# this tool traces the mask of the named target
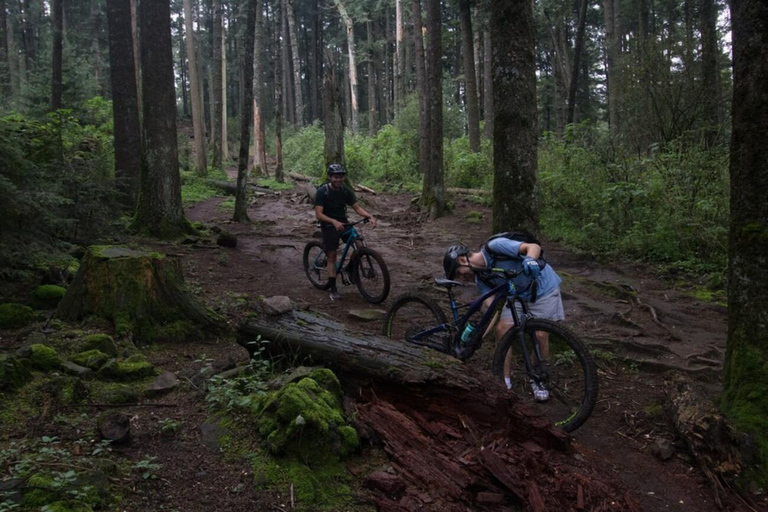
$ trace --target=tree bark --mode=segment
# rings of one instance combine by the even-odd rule
[[[115,164],[115,179],[120,196],[121,203],[126,209],[131,211],[135,208],[140,188],[141,164],[141,130],[139,120],[138,92],[136,86],[131,24],[131,9],[129,0],[108,0],[106,6],[109,35],[110,71],[114,128]]]
[[[137,0],[130,0],[131,27],[133,51],[134,63],[134,76],[135,88],[137,92],[137,102],[139,110],[139,120],[140,126],[143,113],[142,89],[141,74],[139,34],[138,11]]]
[[[587,0],[581,0],[580,3],[579,13],[577,34],[574,51],[573,62],[567,105],[567,112],[566,125],[574,124],[576,98],[576,94],[578,87],[578,79],[580,72],[580,65],[581,55],[583,51],[585,35],[587,3]]]
[[[621,50],[620,43],[620,27],[617,22],[619,18],[618,7],[616,0],[604,0],[605,39],[606,49],[606,91],[608,107],[608,118],[611,135],[618,135],[618,110],[619,100],[620,54]]]
[[[429,138],[428,153],[424,174],[421,201],[427,210],[430,218],[435,219],[443,214],[445,206],[443,159],[442,67],[442,31],[440,5],[440,0],[426,0],[427,12],[427,28],[428,42],[426,62],[426,112],[429,119],[429,129],[427,134]]]
[[[261,0],[257,0],[254,41],[253,60],[253,65],[254,69],[253,76],[253,119],[254,139],[253,164],[256,168],[256,174],[260,174],[269,175],[267,167],[264,123],[263,119],[265,102],[264,81],[264,72],[262,55],[266,49],[264,35],[264,27],[262,22],[263,16],[263,8]]]
[[[244,49],[242,62],[243,72],[242,70],[243,82],[242,86],[243,94],[240,122],[240,140],[238,160],[237,189],[233,220],[237,222],[248,222],[246,189],[247,185],[250,138],[251,112],[251,106],[253,102],[254,76],[254,47],[255,33],[259,30],[256,26],[257,9],[261,8],[260,2],[256,0],[249,0],[247,4],[246,24],[244,36]]]
[[[491,22],[493,49],[494,140],[493,231],[497,232],[515,229],[526,229],[535,233],[538,228],[539,217],[537,179],[537,129],[535,51],[535,28],[531,1],[526,0],[513,0],[493,3]],[[517,20],[514,25],[508,22],[513,18]]]
[[[222,114],[223,110],[222,97],[222,40],[221,36],[222,28],[222,7],[221,0],[213,0],[213,16],[212,49],[213,55],[211,64],[212,68],[211,76],[212,90],[212,100],[213,104],[212,115],[213,120],[212,125],[212,165],[219,170],[223,169],[222,156]]]
[[[404,43],[402,0],[395,0],[395,44],[394,67],[394,92],[395,116],[401,110],[405,102],[405,71],[404,52],[405,52]]]
[[[720,105],[718,75],[718,47],[716,22],[717,18],[717,10],[714,0],[699,0],[699,15],[701,39],[701,55],[702,63],[701,74],[703,110],[704,138],[707,147],[712,146],[715,142],[719,126],[718,104]]]
[[[12,70],[10,62],[10,58],[8,40],[8,25],[6,11],[6,0],[0,0],[0,95],[6,98],[11,94],[12,90],[11,84],[13,83]]]
[[[222,127],[221,133],[222,147],[222,160],[226,161],[229,159],[228,136],[228,111],[227,104],[228,100],[227,95],[227,73],[226,40],[226,32],[222,17],[221,40],[221,63],[221,85],[222,93],[221,97],[222,111],[221,119]]]
[[[338,101],[340,94],[339,87],[335,75],[335,68],[332,55],[330,50],[326,50],[326,60],[324,68],[324,73],[322,95],[324,118],[324,128],[325,140],[324,144],[325,168],[332,163],[344,163],[344,135],[342,118]]]
[[[300,129],[304,124],[304,104],[302,92],[301,66],[299,54],[298,39],[298,33],[296,27],[293,0],[286,0],[285,6],[288,24],[291,52],[293,67],[293,83],[295,99],[295,126]]]
[[[282,132],[282,126],[283,118],[280,106],[283,102],[283,82],[282,78],[286,76],[282,68],[285,61],[281,56],[276,56],[275,61],[275,129],[276,151],[276,157],[275,176],[282,175],[283,171]],[[280,42],[285,24],[281,22],[275,32],[275,50],[283,56],[285,53],[284,44],[281,49]]]
[[[195,155],[195,169],[198,176],[207,176],[207,148],[205,134],[205,129],[203,99],[195,41],[196,37],[193,28],[193,18],[191,6],[191,0],[183,0],[186,32],[186,48],[188,61],[193,128]]]
[[[465,82],[465,100],[467,108],[468,127],[469,147],[471,152],[480,152],[480,144],[479,115],[474,58],[475,53],[474,48],[470,5],[469,0],[459,0],[459,11],[463,50],[464,84]]]
[[[358,98],[358,86],[355,51],[354,26],[352,19],[348,14],[341,0],[334,0],[346,29],[346,33],[348,49],[349,63],[350,101],[351,113],[351,128],[353,133],[357,133],[358,129]]]
[[[373,22],[369,20],[366,24],[369,49],[368,62],[368,113],[369,131],[370,135],[375,135],[378,129],[377,120],[376,95],[375,64],[375,57],[373,31]]]
[[[63,27],[63,0],[52,0],[53,41],[52,42],[52,88],[51,111],[58,111],[62,106],[62,81]]]
[[[730,159],[730,178],[731,182],[728,283],[728,336],[722,407],[737,427],[755,436],[758,458],[753,467],[755,480],[768,479],[768,462],[765,449],[768,444],[768,418],[766,414],[766,383],[768,379],[768,302],[768,276],[765,271],[768,260],[768,183],[768,146],[764,143],[768,137],[768,91],[765,86],[768,75],[768,3],[735,1],[731,8],[733,39],[733,114]]]
[[[171,238],[192,230],[182,211],[177,141],[176,118],[176,99],[174,83],[173,54],[172,49],[170,4],[162,1],[152,2],[143,1],[140,6],[142,38],[142,78],[144,109],[141,186],[136,214],[133,223],[134,228],[162,238]]]
[[[483,30],[484,64],[483,66],[484,70],[484,117],[485,121],[484,128],[484,136],[489,139],[493,139],[494,127],[493,83],[492,56],[492,39],[490,29]]]
[[[309,57],[310,62],[308,67],[310,71],[309,77],[310,87],[309,101],[311,114],[309,120],[309,124],[322,117],[319,95],[321,81],[322,65],[322,54],[320,12],[319,0],[312,0],[310,48]]]
[[[182,92],[182,115],[184,118],[191,117],[191,113],[189,97],[189,91],[188,87],[189,81],[189,69],[187,63],[186,40],[183,11],[178,20],[177,30],[178,30],[180,38],[179,49],[179,69]]]
[[[424,173],[428,165],[429,139],[427,135],[429,132],[429,118],[426,112],[426,72],[424,52],[424,29],[422,19],[421,0],[412,0],[412,17],[414,25],[414,45],[417,91],[419,110],[419,127],[420,131],[419,144],[419,172]]]

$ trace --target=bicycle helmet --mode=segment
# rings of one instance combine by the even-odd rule
[[[456,272],[460,265],[458,261],[458,257],[467,255],[469,251],[466,246],[459,244],[449,247],[444,256],[443,265],[446,278],[452,280],[455,278]]]
[[[348,173],[347,172],[344,167],[340,164],[332,164],[328,166],[327,171],[327,175],[329,176],[342,174],[340,175],[345,175]]]

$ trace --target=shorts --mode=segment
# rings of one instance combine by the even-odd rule
[[[558,288],[545,296],[537,298],[536,302],[528,303],[528,305],[531,315],[536,318],[541,318],[554,321],[563,321],[565,318],[560,289]],[[509,306],[504,306],[500,319],[512,319],[512,314]],[[518,315],[523,315],[522,307],[519,303],[515,303]]]
[[[347,230],[338,231],[330,224],[326,225],[322,225],[321,229],[322,237],[322,245],[323,249],[326,253],[335,251],[338,249],[340,240],[346,242],[350,234],[344,235],[341,234]]]

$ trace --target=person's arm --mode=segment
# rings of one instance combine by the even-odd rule
[[[319,220],[333,225],[336,230],[341,231],[343,228],[343,223],[329,217],[323,213],[323,206],[319,205],[315,205],[315,214],[317,219]]]
[[[519,248],[519,254],[522,256],[527,256],[534,259],[538,259],[541,255],[541,248],[538,244],[528,243],[522,243]]]
[[[523,258],[523,262],[522,265],[524,274],[529,277],[535,278],[539,276],[541,272],[541,268],[537,259],[541,256],[541,248],[538,244],[526,243],[520,244],[519,253]]]
[[[365,218],[369,219],[370,223],[373,228],[376,228],[377,224],[377,221],[375,217],[367,212],[363,207],[359,205],[356,201],[352,206],[353,210],[359,215]]]

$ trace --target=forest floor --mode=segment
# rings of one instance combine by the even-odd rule
[[[634,263],[596,260],[544,241],[548,261],[563,279],[562,291],[568,324],[595,352],[599,367],[600,395],[594,414],[572,437],[575,450],[590,462],[601,466],[645,511],[718,511],[712,487],[683,448],[677,450],[672,458],[663,462],[652,453],[658,439],[676,440],[674,432],[663,411],[669,372],[685,371],[706,384],[714,399],[718,395],[727,334],[727,314],[723,305],[698,299],[699,283],[657,277],[652,268]],[[303,246],[317,236],[313,208],[303,200],[303,187],[296,189],[258,196],[247,211],[253,224],[233,224],[231,202],[221,196],[186,207],[187,219],[227,230],[239,238],[235,249],[199,244],[152,245],[182,258],[186,282],[211,305],[231,303],[233,297],[288,296],[297,307],[327,314],[356,331],[379,333],[382,322],[362,322],[349,315],[350,310],[386,308],[399,294],[417,289],[444,303],[444,296],[432,286],[432,278],[442,276],[442,256],[448,246],[458,241],[477,248],[491,233],[491,209],[459,196],[450,197],[455,206],[451,215],[429,222],[411,203],[412,196],[358,193],[359,202],[379,219],[378,228],[362,227],[368,246],[382,253],[392,277],[392,290],[384,305],[368,305],[353,286],[339,286],[344,300],[332,302],[327,293],[312,287],[302,269]],[[248,461],[227,459],[218,448],[217,441],[224,434],[211,420],[202,396],[187,387],[159,400],[176,406],[166,409],[147,407],[129,408],[134,442],[120,453],[136,462],[153,455],[162,466],[157,479],[137,484],[124,498],[121,510],[243,511],[291,509],[289,495],[254,490]],[[230,341],[156,347],[147,354],[154,364],[179,375],[193,376],[211,358],[222,368],[247,359],[247,352]],[[724,511],[768,510],[765,495],[742,497],[728,491],[720,494]],[[61,428],[37,418],[27,424],[27,435],[64,435]],[[477,352],[467,364],[488,370],[493,352],[492,341]],[[179,431],[172,437],[160,435],[158,426],[171,420],[183,423]],[[352,465],[359,468],[367,457],[381,463],[382,451],[371,449]],[[0,348],[13,349],[15,342],[0,333]],[[464,298],[473,296],[473,287],[465,287]]]

